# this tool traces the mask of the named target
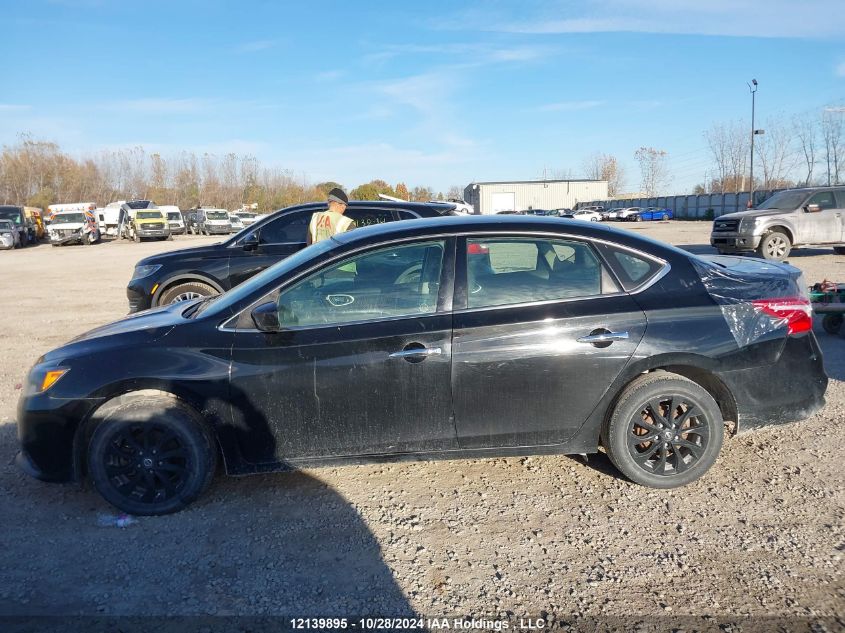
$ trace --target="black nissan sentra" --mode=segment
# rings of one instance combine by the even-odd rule
[[[403,459],[428,459],[606,451],[619,470],[633,482],[659,488],[680,486],[701,477],[717,459],[727,427],[731,433],[807,418],[823,405],[827,382],[800,271],[788,265],[733,257],[702,258],[628,232],[576,221],[537,217],[503,216],[418,219],[358,229],[302,250],[219,296],[151,309],[89,332],[42,357],[31,371],[19,407],[20,466],[34,477],[59,482],[89,477],[106,500],[130,514],[164,514],[182,509],[207,489],[220,457],[230,475],[316,466]]]

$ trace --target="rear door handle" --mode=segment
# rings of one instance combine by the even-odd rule
[[[389,358],[402,358],[423,357],[427,357],[442,354],[442,348],[437,347],[433,348],[416,347],[412,348],[408,348],[395,352],[389,354]]]
[[[625,340],[629,339],[629,332],[613,332],[605,330],[578,338],[576,342],[593,344],[610,343],[614,341]]]

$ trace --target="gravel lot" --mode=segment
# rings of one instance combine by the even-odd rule
[[[91,488],[41,483],[19,473],[12,462],[16,447],[14,420],[20,382],[38,356],[82,332],[126,314],[125,285],[137,260],[151,253],[214,241],[192,236],[159,243],[106,243],[90,247],[38,247],[0,253],[0,312],[6,325],[0,369],[0,615],[265,614],[331,616],[420,614],[438,616],[514,614],[563,618],[578,616],[766,616],[773,625],[788,617],[845,615],[845,479],[842,468],[845,440],[845,338],[829,336],[816,326],[831,380],[825,409],[806,422],[728,439],[715,468],[702,480],[677,491],[653,491],[621,480],[603,454],[584,459],[562,456],[343,467],[238,479],[218,477],[207,496],[179,515],[141,519],[125,529],[98,526],[98,516],[114,512]],[[624,227],[707,254],[709,223],[675,222]],[[811,282],[827,278],[845,282],[845,258],[826,250],[803,250],[789,258]],[[841,618],[829,630],[845,626]]]

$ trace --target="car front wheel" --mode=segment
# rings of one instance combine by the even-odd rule
[[[718,405],[709,393],[698,384],[680,375],[660,371],[639,377],[624,390],[603,430],[602,440],[611,462],[627,477],[636,483],[655,488],[673,488],[693,482],[704,474],[714,463],[722,446],[724,435],[724,422]]]
[[[166,305],[179,302],[192,300],[219,294],[215,288],[208,284],[200,282],[191,281],[191,282],[180,283],[172,287],[165,290],[158,299],[157,305]]]
[[[125,513],[138,515],[163,515],[181,510],[202,494],[211,482],[217,463],[216,449],[211,433],[195,411],[172,396],[130,394],[120,398],[121,402],[113,407],[93,432],[88,449],[88,469],[94,486],[107,501]]]
[[[784,260],[789,254],[791,250],[791,241],[787,235],[779,231],[774,231],[765,235],[762,239],[758,248],[758,252],[764,259],[778,261]]]

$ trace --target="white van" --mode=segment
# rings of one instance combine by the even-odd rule
[[[186,227],[183,216],[178,206],[172,205],[159,205],[158,208],[165,214],[171,233],[175,235],[177,234],[181,235],[186,233]]]
[[[98,220],[102,234],[110,236],[117,237],[119,224],[121,206],[126,202],[123,200],[109,203],[106,207],[97,210]]]

